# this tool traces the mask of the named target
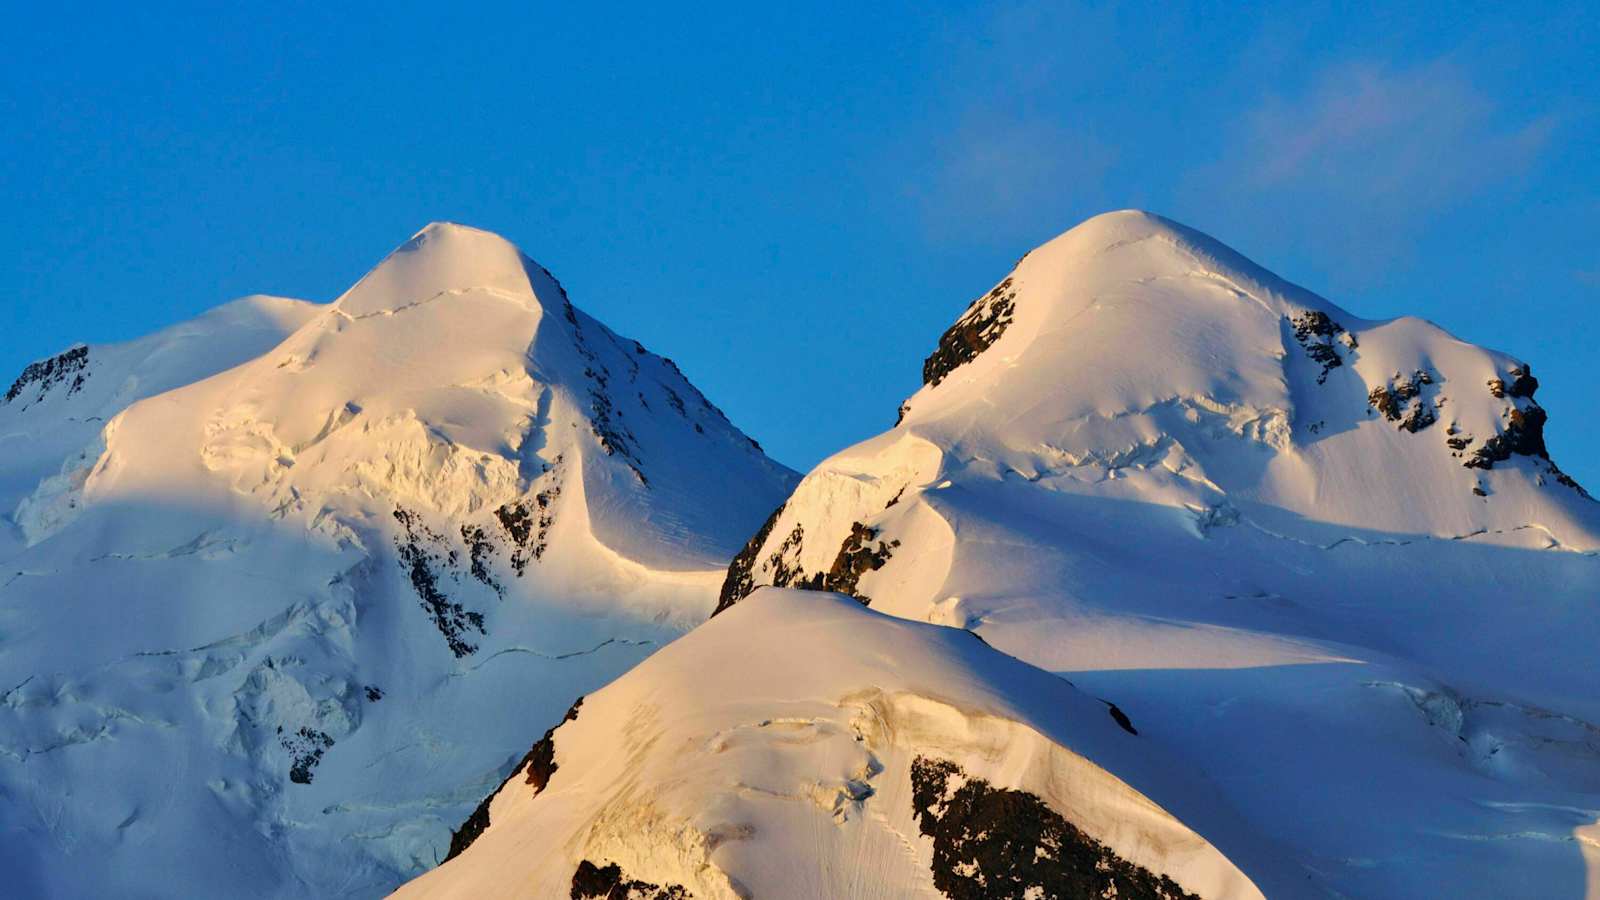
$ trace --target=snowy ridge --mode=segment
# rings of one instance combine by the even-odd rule
[[[1062,681],[995,652],[965,632],[897,621],[838,595],[769,590],[668,647],[604,690],[589,696],[547,738],[554,752],[541,764],[538,747],[488,804],[488,827],[459,857],[401,890],[401,897],[580,897],[585,877],[614,866],[619,878],[696,898],[946,896],[952,886],[935,883],[935,854],[968,859],[957,882],[1030,897],[1068,870],[1063,862],[1093,846],[1101,855],[1100,879],[1078,883],[1121,896],[1261,897],[1257,884],[1214,844],[1242,847],[1253,875],[1270,886],[1283,878],[1208,784],[1192,779],[1108,715],[1108,707]],[[1030,797],[1033,816],[1066,815],[1054,849],[1025,864],[1002,865],[983,848],[1006,840],[1005,829],[1027,827],[1017,819],[992,819],[982,838],[946,821],[963,785],[1013,791],[1012,802]],[[1155,785],[1213,838],[1203,838],[1140,792]],[[1152,892],[1165,875],[1170,893]]]
[[[219,896],[373,896],[439,861],[457,824],[517,760],[522,715],[554,716],[575,694],[594,689],[710,613],[726,559],[793,481],[665,361],[574,308],[555,279],[497,235],[438,223],[420,232],[331,305],[249,299],[124,348],[89,348],[86,379],[36,378],[0,411],[0,425],[55,442],[2,471],[14,508],[0,563],[0,789],[11,798],[0,824],[13,838],[4,854],[25,894],[170,894],[175,870],[189,892]]]

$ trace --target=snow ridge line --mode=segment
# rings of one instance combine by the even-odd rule
[[[521,298],[515,293],[487,285],[479,285],[447,289],[429,297],[399,306],[358,315],[352,315],[335,306],[331,310],[336,316],[351,322],[372,318],[390,316],[426,305],[451,296],[461,296],[469,293],[478,292],[490,294],[525,307],[526,303],[521,302]]]
[[[646,639],[636,640],[624,638],[608,638],[595,646],[585,649],[556,654],[525,647],[513,647],[505,648],[481,660],[478,664],[460,671],[451,673],[449,677],[462,677],[481,668],[498,657],[509,654],[528,654],[555,661],[590,655],[612,645],[635,646],[656,646],[658,642]]]
[[[1463,534],[1446,536],[1418,535],[1412,538],[1381,539],[1373,540],[1354,535],[1345,536],[1326,544],[1319,543],[1274,531],[1261,525],[1248,517],[1240,517],[1240,522],[1267,536],[1326,551],[1348,544],[1366,547],[1389,546],[1406,546],[1416,543],[1465,541],[1487,534],[1495,535],[1527,530],[1536,530],[1545,534],[1552,543],[1543,550],[1565,552],[1591,558],[1600,557],[1600,551],[1574,549],[1560,542],[1547,527],[1536,523],[1531,523],[1506,529],[1480,529]]]

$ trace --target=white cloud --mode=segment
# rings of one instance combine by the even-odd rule
[[[1348,64],[1325,71],[1301,98],[1270,98],[1250,114],[1246,163],[1255,183],[1264,187],[1332,179],[1369,197],[1400,191],[1442,202],[1484,187],[1529,167],[1547,141],[1554,121],[1547,117],[1516,125],[1500,122],[1495,104],[1454,65],[1438,62],[1417,69],[1395,70],[1372,64]]]

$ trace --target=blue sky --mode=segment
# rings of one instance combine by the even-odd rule
[[[1596,4],[1485,7],[1415,2],[1384,11],[1312,6],[1217,10],[1205,5],[885,4],[866,9],[704,3],[691,10],[627,2],[593,14],[558,5],[278,4],[219,12],[198,7],[13,5],[0,66],[0,374],[73,343],[128,339],[252,291],[330,300],[426,221],[447,218],[502,232],[558,275],[581,307],[667,356],[776,457],[799,468],[889,425],[941,330],[1028,249],[1100,210],[1140,206],[1180,219],[1365,317],[1421,314],[1464,338],[1528,358],[1541,379],[1554,458],[1592,488],[1600,486],[1600,349],[1600,26]]]

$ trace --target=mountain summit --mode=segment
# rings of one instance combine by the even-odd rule
[[[371,896],[438,861],[453,829],[522,754],[524,717],[549,718],[711,613],[727,559],[794,482],[667,361],[575,308],[555,278],[500,237],[458,225],[427,226],[330,305],[254,297],[128,345],[78,347],[28,368],[0,407],[0,429],[23,450],[0,465],[8,522],[1,539],[0,788],[9,799],[0,815],[21,894],[170,894],[177,876],[188,893],[222,896]]]
[[[416,233],[335,302],[337,309],[352,318],[393,312],[414,305],[478,289],[526,303],[531,308],[554,302],[559,310],[565,302],[561,288],[551,276],[506,239],[493,233],[453,223],[435,221]]]
[[[1205,506],[1221,499],[1359,527],[1447,537],[1538,522],[1578,549],[1595,549],[1593,505],[1547,456],[1542,436],[1545,414],[1533,397],[1538,385],[1525,362],[1464,343],[1420,318],[1367,321],[1268,272],[1205,235],[1148,213],[1128,211],[1097,216],[1031,252],[947,331],[924,365],[925,387],[906,402],[898,435],[929,436],[940,443],[984,443],[1022,474],[1066,467],[1095,454],[1129,453],[1160,464],[1111,467]],[[1260,454],[1207,459],[1203,434],[1232,433]]]

